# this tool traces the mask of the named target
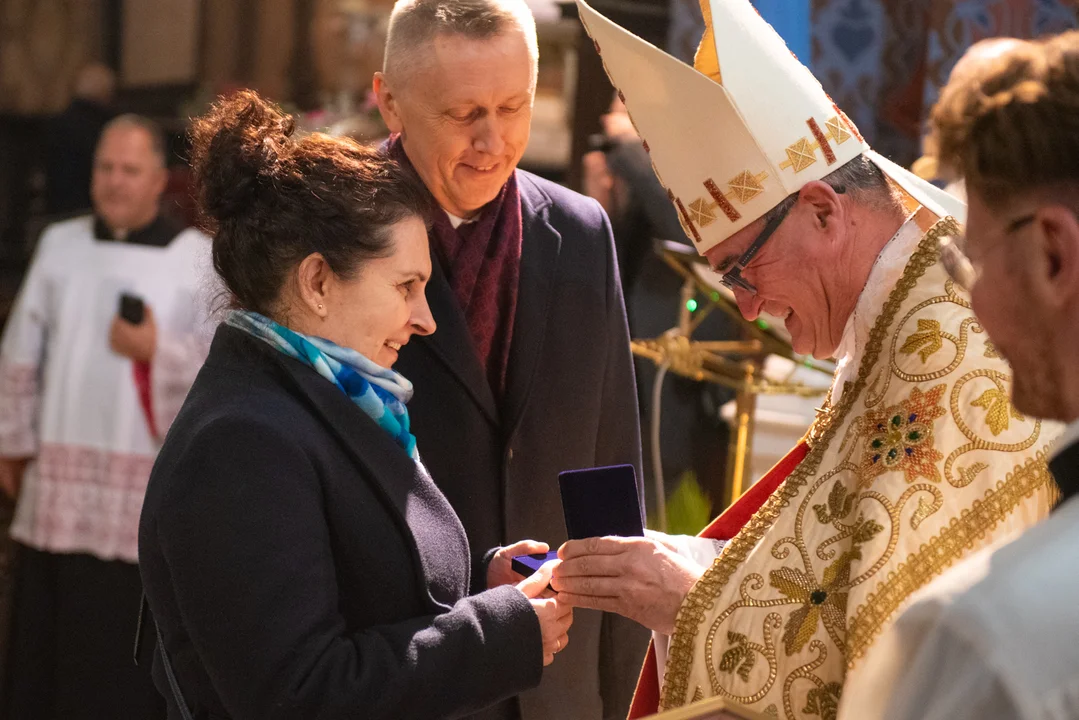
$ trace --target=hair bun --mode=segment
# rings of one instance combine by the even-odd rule
[[[191,127],[192,150],[190,162],[193,171],[197,197],[202,213],[215,225],[236,216],[251,212],[257,202],[260,189],[279,176],[293,144],[290,138],[296,128],[294,119],[253,91],[243,90],[217,101],[209,112],[197,119]]]

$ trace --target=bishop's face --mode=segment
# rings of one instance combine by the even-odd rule
[[[846,234],[835,222],[822,227],[811,204],[800,199],[740,275],[756,288],[754,294],[738,287],[734,292],[740,312],[748,321],[754,321],[764,312],[783,320],[796,353],[824,359],[834,357],[850,312],[843,312],[832,299],[840,294],[837,285],[841,280],[835,271],[843,256],[840,250]],[[748,226],[705,254],[713,268],[721,272],[730,269],[753,243],[766,224],[763,219]]]
[[[379,79],[379,106],[391,132],[400,132],[404,150],[423,181],[443,209],[454,215],[468,218],[494,199],[515,169],[528,143],[535,88],[535,66],[522,30],[512,29],[488,39],[474,39],[459,35],[438,35],[405,77]]]

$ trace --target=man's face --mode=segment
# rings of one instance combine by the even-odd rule
[[[514,28],[491,38],[479,40],[459,35],[438,35],[424,53],[404,78],[376,77],[380,108],[390,130],[401,133],[404,149],[423,181],[444,210],[459,217],[470,217],[496,197],[519,161],[528,143],[535,86],[534,67],[523,32]]]
[[[811,204],[800,199],[788,215],[741,274],[758,290],[755,294],[736,287],[734,291],[741,315],[752,322],[763,312],[784,319],[795,352],[825,360],[835,355],[849,314],[838,310],[831,301],[841,274],[836,272],[842,244],[846,241],[846,232],[835,221],[822,227]],[[714,268],[721,272],[728,270],[753,243],[765,225],[762,218],[706,253],[706,257]]]
[[[132,230],[144,227],[158,215],[160,197],[166,185],[167,176],[159,155],[154,152],[151,136],[146,130],[136,126],[119,125],[107,130],[100,139],[96,151],[92,176],[91,194],[95,212],[114,230]]]
[[[975,192],[969,190],[966,235],[966,251],[979,276],[971,291],[972,305],[978,320],[1003,358],[1011,365],[1013,373],[1012,401],[1018,411],[1038,417],[1062,418],[1059,364],[1053,350],[1054,324],[1051,311],[1043,306],[1038,293],[1033,292],[1037,259],[1036,243],[1028,242],[1035,229],[1030,224],[1009,234],[1008,227],[1022,212],[1013,207],[995,209]]]

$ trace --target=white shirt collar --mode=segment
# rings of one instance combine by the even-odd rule
[[[464,224],[470,224],[476,222],[478,215],[470,219],[461,218],[449,212],[444,210],[451,223],[452,227],[455,229]]]

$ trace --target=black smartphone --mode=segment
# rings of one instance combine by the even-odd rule
[[[145,307],[144,302],[140,297],[126,293],[120,295],[118,313],[121,318],[130,323],[138,325],[143,322],[145,315]]]

